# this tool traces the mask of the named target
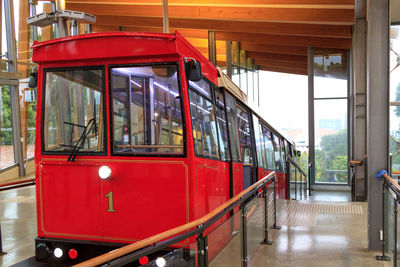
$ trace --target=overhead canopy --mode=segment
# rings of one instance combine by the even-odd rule
[[[169,0],[168,11],[169,15],[170,31],[177,30],[205,55],[208,56],[208,30],[214,30],[217,43],[217,65],[224,66],[226,61],[226,40],[240,42],[240,49],[246,51],[247,57],[254,58],[254,63],[262,70],[266,70],[300,74],[307,74],[307,47],[351,49],[351,37],[355,14],[355,0],[205,0],[195,0],[190,2],[185,0]],[[129,31],[162,32],[162,0],[149,0],[145,1],[133,0],[104,1],[100,2],[92,0],[66,0],[66,9],[83,11],[97,16],[97,22],[92,28],[93,32],[125,30]]]

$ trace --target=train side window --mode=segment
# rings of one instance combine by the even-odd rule
[[[280,145],[281,161],[282,171],[285,172],[286,172],[286,150],[285,146],[284,139],[280,139]]]
[[[281,156],[279,138],[277,136],[273,135],[273,139],[272,137],[274,148],[274,153],[275,157],[276,169],[278,172],[282,172],[281,163]]]
[[[262,135],[261,129],[261,125],[259,123],[258,117],[254,115],[253,116],[253,121],[255,128],[255,137],[257,156],[258,162],[258,166],[261,168],[266,168],[265,155],[264,139]]]
[[[234,97],[227,93],[225,93],[226,107],[228,123],[228,127],[230,139],[230,143],[233,161],[241,161],[240,148],[238,132],[239,132],[237,123],[237,119],[236,102]]]
[[[104,111],[103,113],[104,81],[103,68],[95,67],[82,68],[57,70],[50,69],[45,70],[44,77],[45,75],[44,94],[45,96],[43,108],[44,117],[42,133],[42,145],[43,151],[51,153],[70,153],[78,143],[85,132],[87,135],[79,151],[86,153],[101,152],[105,151],[104,140]]]
[[[222,91],[218,88],[216,88],[215,90],[216,114],[217,120],[218,134],[221,160],[228,161],[230,160],[230,149],[229,142],[227,125],[224,99]]]
[[[265,153],[267,164],[268,169],[271,170],[276,170],[276,166],[275,157],[274,147],[272,139],[271,132],[267,130],[267,129],[265,126],[261,125],[262,131],[262,135],[264,136],[265,148]]]
[[[248,111],[243,107],[241,105],[237,104],[237,109],[238,131],[240,146],[240,153],[243,163],[248,164],[249,164],[253,163],[252,148],[252,142],[250,126],[250,119]]]
[[[203,95],[208,95],[204,92],[208,92],[211,97],[210,85],[202,79],[206,83],[200,83],[201,81],[196,83],[192,82],[189,83],[190,87],[189,94],[190,105],[192,124],[193,140],[194,144],[194,148],[196,155],[200,156],[204,156],[214,158],[219,158],[218,146],[217,141],[217,131],[215,119],[216,118],[215,114],[214,107],[210,99],[208,99]],[[201,87],[197,84],[209,85],[207,87]],[[196,84],[196,86],[192,85]],[[201,90],[198,88],[202,88]]]
[[[115,67],[111,69],[112,80],[113,140],[114,153],[119,154],[153,154],[182,155],[184,152],[183,138],[184,139],[181,102],[178,71],[177,64],[165,64],[161,65],[156,64],[148,66],[131,66]]]

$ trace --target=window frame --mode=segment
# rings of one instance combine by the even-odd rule
[[[190,89],[193,93],[205,98],[206,100],[210,102],[214,109],[214,115],[216,118],[216,114],[215,110],[216,106],[215,99],[215,93],[214,86],[216,86],[203,75],[201,75],[201,79],[202,79],[210,85],[210,89],[211,99],[207,96],[192,86],[191,86],[189,81],[187,78],[187,84],[188,102],[190,106],[190,98],[189,91]],[[194,156],[197,157],[206,159],[222,161],[220,153],[221,153],[219,141],[219,136],[218,129],[216,133],[217,134],[216,145],[217,143],[218,150],[217,157],[208,156],[197,154],[194,148],[194,137],[192,136]],[[193,136],[193,129],[192,116],[190,107],[189,105],[190,114],[191,130]],[[217,120],[216,122],[215,120],[216,128],[218,127],[218,125]],[[224,100],[225,102],[225,97]]]
[[[108,155],[108,148],[107,144],[108,140],[107,129],[107,113],[106,100],[107,96],[106,79],[106,65],[88,65],[86,66],[79,66],[57,67],[51,67],[43,69],[42,90],[42,94],[40,106],[40,123],[41,121],[40,129],[41,155],[54,155],[67,156],[71,154],[71,152],[46,151],[44,146],[45,146],[44,126],[45,118],[45,105],[46,95],[47,87],[46,89],[47,77],[47,73],[50,72],[64,71],[79,70],[101,70],[102,76],[102,82],[103,114],[103,147],[104,147],[103,151],[89,152],[85,152],[79,151],[76,156],[104,156]]]
[[[184,109],[184,102],[182,84],[181,77],[181,64],[177,61],[170,61],[168,62],[162,62],[140,63],[116,64],[109,64],[106,66],[108,71],[109,105],[109,115],[110,119],[109,123],[110,139],[110,156],[133,157],[147,157],[180,158],[187,158],[187,142],[186,119]],[[112,69],[115,68],[127,67],[125,68],[135,67],[162,66],[165,65],[175,65],[177,69],[177,79],[179,95],[181,114],[182,114],[183,146],[183,154],[161,154],[153,153],[155,154],[143,153],[122,153],[114,151],[114,147],[113,108],[112,80]]]
[[[228,124],[227,113],[224,88],[215,86],[212,82],[213,87],[212,96],[213,94],[215,110],[216,108],[221,109],[226,121],[225,125],[227,133],[227,137],[229,153],[229,159],[227,159],[223,160],[221,154],[222,153],[221,148],[219,142],[220,137],[219,134],[220,129],[219,128],[218,120],[216,120],[217,127],[218,129],[217,133],[218,137],[219,153],[220,160],[223,162],[231,162],[232,160],[232,155],[230,141],[230,136]],[[220,107],[220,104],[217,104],[216,93],[217,90],[219,90],[223,98],[224,106],[225,107]]]

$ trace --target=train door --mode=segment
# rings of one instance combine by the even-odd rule
[[[189,222],[189,178],[188,167],[184,159],[184,129],[181,92],[179,84],[178,64],[173,63],[163,64],[155,64],[119,66],[110,68],[110,132],[111,136],[110,141],[111,159],[106,159],[107,163],[111,168],[112,173],[109,179],[104,179],[101,184],[103,234],[105,240],[116,242],[133,242]]]
[[[97,162],[93,161],[93,157],[106,155],[104,122],[105,118],[104,107],[105,92],[104,79],[104,70],[100,67],[87,67],[83,68],[46,69],[44,74],[45,80],[44,95],[42,105],[42,137],[41,141],[42,151],[42,157],[39,164],[38,183],[38,205],[40,209],[39,224],[39,235],[58,236],[73,236],[81,238],[101,238],[102,221],[100,208],[98,204],[100,200],[100,180],[97,173],[99,167]]]
[[[262,133],[262,127],[257,116],[253,115],[254,134],[255,138],[256,148],[257,159],[258,167],[258,180],[261,179],[267,175],[267,168],[265,144],[264,136]]]

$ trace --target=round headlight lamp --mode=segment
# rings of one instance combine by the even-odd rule
[[[98,174],[101,179],[105,180],[110,178],[111,176],[111,172],[112,174],[111,168],[107,166],[101,166],[98,171]]]

